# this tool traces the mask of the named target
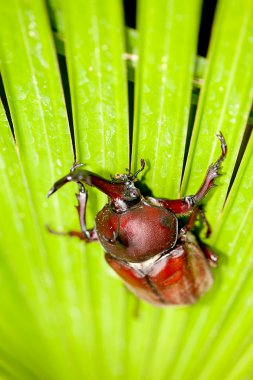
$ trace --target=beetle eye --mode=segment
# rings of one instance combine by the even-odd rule
[[[129,192],[130,197],[133,198],[137,198],[139,195],[139,191],[135,188],[131,188]]]
[[[138,188],[137,188],[133,185],[132,181],[129,181],[125,183],[125,188],[124,197],[126,202],[134,202],[138,201],[141,197],[141,194]]]

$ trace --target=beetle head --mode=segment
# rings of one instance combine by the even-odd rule
[[[112,209],[118,213],[126,211],[130,208],[136,206],[141,200],[141,194],[138,188],[135,187],[134,183],[139,172],[143,170],[145,166],[145,162],[142,158],[141,163],[141,168],[132,175],[128,170],[126,174],[117,174],[109,181],[102,177],[92,172],[83,169],[81,164],[74,164],[70,171],[70,173],[56,182],[50,190],[47,196],[50,196],[54,193],[65,184],[72,181],[76,182],[80,185],[87,185],[95,187],[107,195],[109,199],[109,203]]]
[[[145,168],[145,163],[144,159],[141,159],[141,168],[133,174],[126,168],[127,174],[116,174],[112,178],[112,182],[119,185],[123,185],[123,190],[120,195],[120,197],[111,197],[111,204],[114,209],[118,212],[123,212],[136,205],[141,201],[141,195],[140,191],[134,184],[137,179],[137,175]]]

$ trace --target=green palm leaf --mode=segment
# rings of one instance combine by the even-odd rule
[[[42,1],[9,0],[0,2],[0,67],[5,95],[0,106],[0,165],[1,169],[0,262],[1,305],[0,312],[0,379],[7,379],[149,379],[251,379],[252,375],[252,242],[253,145],[249,118],[253,92],[252,80],[253,68],[253,5],[252,1],[222,0],[218,2],[207,59],[199,57],[194,71],[201,7],[199,0],[184,2],[139,0],[137,14],[138,32],[124,28],[122,3],[117,0],[90,0],[86,1],[52,0],[46,4]],[[142,302],[138,306],[133,295],[127,292],[121,282],[104,262],[102,249],[97,243],[86,245],[74,239],[50,235],[45,228],[46,224],[60,231],[79,228],[74,210],[76,186],[68,185],[47,201],[46,195],[55,180],[66,174],[75,159],[84,162],[88,168],[105,176],[124,170],[128,166],[130,153],[133,171],[139,166],[140,158],[146,158],[149,170],[144,175],[144,182],[156,196],[171,197],[194,193],[202,181],[208,166],[219,154],[219,142],[214,135],[221,129],[228,143],[228,155],[218,187],[209,194],[206,210],[214,230],[209,243],[221,253],[219,267],[213,270],[214,286],[195,306],[159,309]],[[135,87],[133,132],[128,125],[127,74]],[[91,190],[88,210],[90,227],[96,213],[107,200]],[[201,87],[199,99],[197,87]]]

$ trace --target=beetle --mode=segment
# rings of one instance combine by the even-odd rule
[[[227,153],[227,145],[221,131],[217,136],[220,141],[221,149],[221,154],[214,164],[210,165],[203,182],[196,194],[173,200],[143,196],[135,184],[138,174],[145,168],[145,162],[142,158],[140,169],[133,174],[129,171],[125,174],[118,174],[108,180],[92,172],[83,169],[83,164],[74,164],[68,174],[56,182],[50,190],[48,196],[54,193],[66,183],[73,181],[79,184],[79,194],[77,194],[79,219],[81,231],[70,231],[62,234],[78,237],[86,242],[99,241],[104,249],[106,261],[123,280],[127,287],[138,297],[152,304],[159,306],[192,304],[209,289],[213,281],[209,266],[216,266],[218,258],[207,245],[202,242],[194,231],[196,219],[200,218],[207,227],[207,237],[211,232],[211,228],[206,218],[201,203],[208,192],[214,185],[215,178],[219,176],[219,171]],[[86,209],[88,194],[85,185],[92,186],[100,190],[108,196],[108,202],[96,216],[94,229],[86,229]]]

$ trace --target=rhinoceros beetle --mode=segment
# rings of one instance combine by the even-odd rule
[[[137,175],[145,168],[145,161],[141,159],[141,168],[135,173],[117,174],[109,180],[82,168],[82,164],[74,164],[68,174],[54,184],[48,194],[50,196],[65,184],[72,181],[79,184],[78,204],[77,208],[82,232],[70,231],[64,234],[78,237],[86,242],[99,241],[105,252],[105,259],[123,280],[128,288],[138,297],[158,306],[192,304],[212,286],[212,277],[209,266],[216,266],[218,258],[207,245],[203,243],[193,231],[196,219],[200,218],[205,224],[207,228],[207,236],[212,231],[205,216],[201,203],[208,191],[213,187],[215,178],[219,176],[219,170],[227,152],[227,146],[222,133],[217,135],[221,144],[221,154],[215,163],[210,166],[203,182],[196,194],[173,200],[142,196],[141,192],[135,185]],[[86,229],[86,207],[88,195],[84,185],[94,186],[108,196],[108,202],[96,216],[94,229]]]

